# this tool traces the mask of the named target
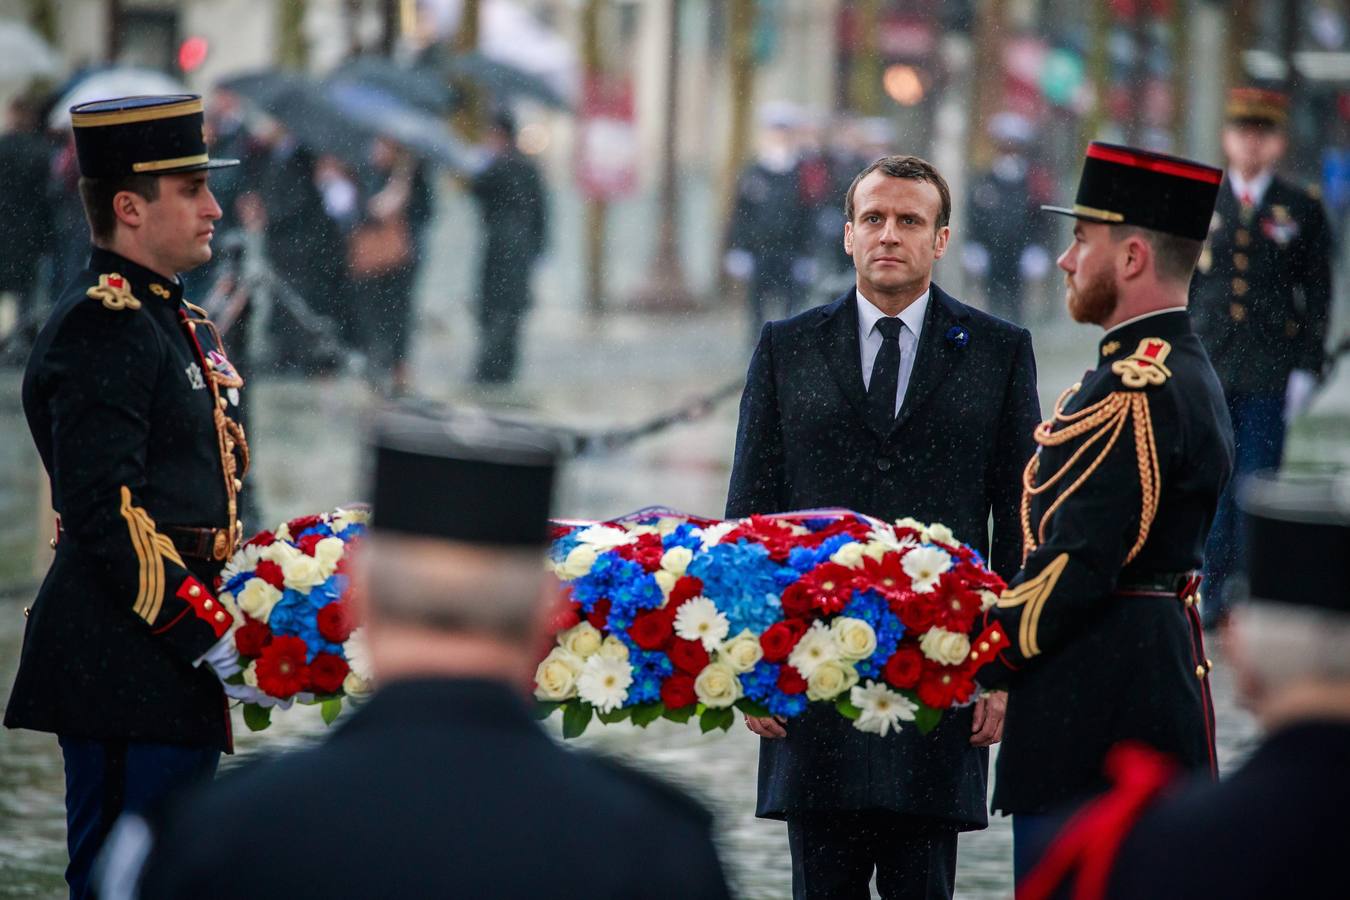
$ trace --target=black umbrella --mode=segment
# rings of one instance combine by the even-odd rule
[[[325,84],[325,97],[345,118],[370,131],[396,141],[421,158],[459,172],[471,172],[477,169],[478,154],[454,135],[444,121],[416,107],[407,104],[394,95],[369,84],[339,79]]]
[[[506,101],[518,96],[528,98],[560,110],[571,111],[573,107],[553,86],[538,76],[514,66],[491,59],[477,52],[449,55],[441,53],[427,59],[450,78],[464,79],[478,85],[501,101]]]
[[[444,76],[433,70],[400,66],[382,57],[362,56],[342,65],[329,77],[329,83],[356,83],[370,86],[397,98],[405,104],[427,113],[444,116],[453,112],[453,93]]]
[[[354,125],[326,96],[321,85],[304,75],[268,70],[226,79],[219,84],[220,88],[237,94],[282,125],[301,143],[315,151],[333,153],[353,164],[362,164],[367,160],[370,141],[375,137],[374,131]]]

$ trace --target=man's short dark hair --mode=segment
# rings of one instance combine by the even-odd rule
[[[154,201],[159,198],[160,178],[154,175],[129,175],[113,178],[96,178],[80,177],[78,186],[87,221],[90,227],[94,243],[104,244],[112,241],[118,221],[113,209],[113,200],[117,193],[124,191],[136,193],[148,201]]]
[[[854,201],[856,190],[860,182],[873,172],[878,170],[890,177],[915,180],[930,183],[937,189],[940,199],[940,208],[935,227],[935,232],[949,224],[951,211],[951,193],[946,181],[932,164],[921,158],[914,156],[893,155],[880,158],[862,170],[853,180],[846,193],[844,204],[845,219],[851,223],[854,219]]]
[[[1202,241],[1130,225],[1110,225],[1111,240],[1118,242],[1132,236],[1137,236],[1149,243],[1153,251],[1155,272],[1160,279],[1176,282],[1189,283],[1195,267],[1203,248]]]

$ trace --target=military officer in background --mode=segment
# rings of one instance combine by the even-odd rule
[[[1209,165],[1094,141],[1089,145],[1075,203],[1069,208],[1045,207],[1075,218],[1073,243],[1057,262],[1067,276],[1067,305],[1074,320],[1103,327],[1096,367],[1058,399],[1053,416],[1035,430],[1038,449],[1024,472],[1022,510],[1025,556],[1022,570],[986,617],[1003,632],[974,650],[990,659],[977,676],[982,685],[1009,690],[1004,740],[997,764],[993,807],[1013,816],[1014,867],[1020,877],[1032,862],[1029,852],[1052,810],[1101,787],[1102,761],[1113,744],[1131,738],[1173,754],[1188,768],[1213,773],[1215,765],[1208,673],[1194,597],[1203,543],[1233,465],[1232,433],[1221,389],[1187,313],[1187,286],[1205,237],[1222,173]]]
[[[103,900],[130,897],[212,900],[256,895],[339,898],[726,898],[727,890],[710,835],[710,817],[698,804],[653,779],[558,745],[531,719],[529,688],[557,585],[540,564],[548,538],[548,519],[560,448],[557,436],[532,426],[458,412],[445,419],[392,410],[378,423],[373,454],[373,524],[353,571],[354,587],[377,689],[373,697],[320,746],[247,768],[172,803],[151,829],[133,817],[109,839]]]
[[[233,655],[227,616],[212,597],[216,577],[241,536],[236,497],[249,459],[243,429],[236,420],[241,382],[203,311],[186,302],[178,275],[210,259],[213,224],[222,214],[207,184],[207,170],[236,162],[210,159],[203,138],[203,101],[193,94],[100,101],[71,109],[83,201],[93,244],[89,267],[64,290],[36,341],[24,377],[21,400],[32,435],[50,480],[58,527],[54,560],[29,614],[16,678],[5,714],[5,726],[56,733],[65,761],[70,896],[88,897],[90,865],[118,813],[152,803],[183,782],[213,773],[220,753],[231,745],[228,709],[215,666],[227,669]]]
[[[1286,149],[1287,97],[1273,91],[1240,87],[1229,93],[1222,143],[1229,166],[1189,294],[1195,326],[1220,378],[1232,421],[1236,445],[1236,476],[1223,497],[1206,546],[1203,616],[1207,628],[1218,622],[1226,612],[1229,579],[1243,571],[1241,523],[1234,498],[1246,474],[1280,466],[1287,422],[1304,410],[1322,373],[1331,294],[1331,233],[1319,199],[1274,173]]]
[[[1145,898],[1210,896],[1237,899],[1344,896],[1343,856],[1350,839],[1345,810],[1350,804],[1350,782],[1344,777],[1350,754],[1350,540],[1350,479],[1341,477],[1249,478],[1242,501],[1249,544],[1249,590],[1231,618],[1225,641],[1235,672],[1240,701],[1253,712],[1266,735],[1246,763],[1220,782],[1178,779],[1174,762],[1153,751],[1123,745],[1110,756],[1113,789],[1066,819],[1038,868],[1019,884],[1017,896],[1026,900],[1063,896],[1140,900]]]

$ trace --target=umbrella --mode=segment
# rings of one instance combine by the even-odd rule
[[[441,116],[448,115],[453,109],[453,94],[444,77],[432,69],[403,67],[381,57],[363,56],[341,66],[330,78],[330,83],[356,83],[376,88],[421,111]]]
[[[22,82],[32,78],[41,77],[51,78],[57,75],[63,66],[59,56],[39,35],[18,21],[0,22],[0,83]]]
[[[49,116],[48,125],[56,129],[71,127],[69,107],[89,102],[141,95],[189,93],[181,82],[156,70],[133,67],[111,67],[92,71],[74,82],[57,101]]]
[[[444,63],[446,73],[453,78],[461,78],[474,82],[501,99],[508,100],[517,96],[531,99],[560,110],[571,111],[571,105],[553,86],[540,77],[509,64],[494,60],[476,52],[450,56]]]
[[[326,85],[325,92],[328,100],[346,118],[367,130],[395,141],[422,158],[459,172],[472,172],[480,168],[479,154],[458,139],[444,122],[433,115],[404,102],[394,95],[372,85],[337,79]]]

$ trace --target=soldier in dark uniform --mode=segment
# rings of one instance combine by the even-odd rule
[[[5,714],[5,725],[56,733],[65,763],[71,897],[87,896],[90,864],[117,814],[154,802],[183,781],[213,772],[220,752],[231,747],[228,711],[217,672],[233,655],[227,617],[212,597],[216,576],[241,536],[236,502],[248,457],[243,430],[236,420],[241,382],[203,311],[185,301],[178,274],[209,259],[213,225],[221,213],[206,183],[208,169],[235,163],[207,158],[200,97],[181,95],[101,101],[72,109],[83,199],[94,246],[88,269],[64,290],[38,337],[23,380],[22,400],[29,427],[49,476],[59,528],[54,561],[31,609],[14,687]]]
[[[1027,869],[1026,847],[1050,810],[1099,787],[1103,760],[1109,748],[1123,739],[1139,740],[1176,755],[1187,768],[1214,770],[1213,716],[1194,594],[1203,541],[1233,464],[1232,432],[1218,380],[1192,327],[1186,307],[1188,282],[1207,229],[1222,172],[1190,161],[1097,142],[1089,147],[1074,207],[1046,209],[1076,217],[1073,244],[1058,260],[1067,277],[1068,310],[1076,321],[1103,326],[1096,367],[1058,399],[1053,417],[1035,430],[1039,448],[1025,470],[1023,504],[1024,567],[986,617],[1003,630],[1000,640],[974,649],[991,657],[978,676],[983,685],[1010,689],[1003,746],[998,759],[993,807],[1013,816],[1015,869]]]
[[[1203,614],[1207,628],[1221,619],[1227,608],[1228,579],[1243,572],[1242,539],[1234,496],[1246,474],[1280,466],[1287,421],[1304,409],[1322,372],[1331,295],[1331,233],[1319,199],[1273,172],[1287,145],[1285,129],[1287,99],[1279,93],[1243,87],[1230,92],[1222,144],[1230,164],[1191,289],[1191,305],[1195,326],[1222,384],[1233,424],[1237,455],[1234,481],[1223,497],[1206,546]]]
[[[1350,480],[1342,478],[1249,479],[1243,503],[1250,551],[1250,587],[1226,634],[1241,699],[1260,721],[1266,736],[1244,765],[1217,784],[1207,779],[1178,779],[1173,761],[1136,745],[1117,748],[1109,759],[1114,788],[1065,819],[1065,828],[1053,838],[1040,866],[1019,885],[1018,897],[1030,900],[1062,896],[1141,900],[1164,897],[1213,896],[1230,900],[1345,896],[1343,856],[1350,843],[1350,782],[1345,777],[1350,755],[1350,545]]]
[[[102,897],[134,896],[141,860],[146,860],[138,895],[147,898],[237,898],[257,895],[306,897],[725,898],[728,893],[710,835],[710,818],[696,803],[653,779],[558,745],[532,720],[527,691],[553,590],[541,565],[559,445],[556,437],[528,425],[457,415],[445,420],[401,412],[387,414],[378,427],[374,457],[374,525],[354,572],[378,691],[323,745],[245,769],[175,803],[157,821],[153,843],[133,819],[110,839],[105,871],[129,874],[105,884]]]

